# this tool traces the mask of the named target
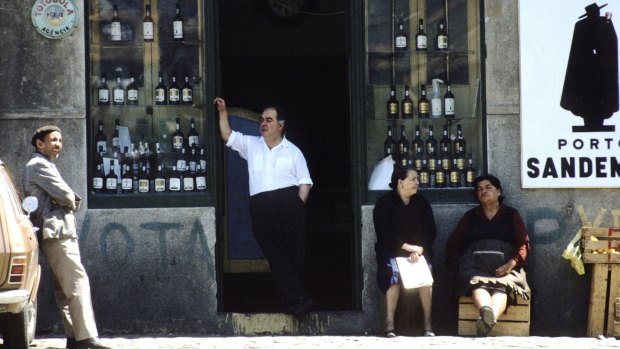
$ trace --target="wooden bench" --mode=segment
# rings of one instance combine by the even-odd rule
[[[517,297],[517,304],[508,306],[506,311],[499,318],[496,324],[487,336],[529,336],[530,332],[530,300],[524,300],[520,297]],[[477,336],[476,319],[480,316],[479,312],[473,304],[473,300],[471,297],[461,296],[459,300],[458,331],[458,335],[463,336]]]

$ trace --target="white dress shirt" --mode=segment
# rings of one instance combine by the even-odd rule
[[[263,192],[293,186],[298,186],[304,184],[313,185],[309,172],[306,161],[301,151],[284,137],[280,144],[270,149],[262,137],[245,135],[236,131],[232,131],[227,141],[226,145],[239,153],[242,158],[246,159],[248,163],[249,183],[249,192],[250,196]]]

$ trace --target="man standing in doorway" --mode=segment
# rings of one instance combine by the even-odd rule
[[[56,301],[62,317],[66,335],[68,349],[109,349],[99,341],[91,300],[89,280],[81,261],[74,212],[79,209],[81,199],[62,178],[59,172],[53,163],[58,157],[63,145],[60,127],[49,125],[37,129],[30,142],[35,148],[35,153],[24,169],[23,176],[23,188],[26,196],[35,196],[39,203],[38,208],[31,216],[33,224],[39,228],[38,235],[42,252],[48,262],[54,278],[54,288]]]
[[[219,125],[221,136],[227,146],[236,151],[248,162],[250,203],[249,203],[253,234],[270,266],[272,274],[285,302],[285,311],[300,319],[314,306],[314,301],[307,297],[303,284],[304,254],[304,208],[312,183],[306,161],[301,151],[284,137],[285,115],[279,107],[266,107],[261,116],[260,125],[261,137],[244,135],[231,129],[225,101],[219,97],[213,100],[219,113]]]

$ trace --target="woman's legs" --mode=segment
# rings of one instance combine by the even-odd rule
[[[395,314],[397,306],[400,293],[400,284],[396,284],[390,286],[386,292],[386,316],[385,331],[393,331],[395,327],[394,321],[395,317]]]
[[[424,318],[424,327],[425,331],[433,332],[431,311],[432,309],[432,285],[427,287],[423,287],[419,289],[419,293],[421,305],[423,310]]]
[[[481,288],[476,289],[472,290],[472,296],[474,304],[478,310],[484,306],[488,306],[492,308],[496,320],[505,311],[507,302],[507,295],[505,292],[497,291],[493,291],[491,295],[488,290]]]

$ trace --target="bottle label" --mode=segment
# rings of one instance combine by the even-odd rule
[[[439,98],[435,98],[431,99],[431,114],[434,116],[438,116],[439,118],[442,114],[442,106],[441,99]]]
[[[165,102],[165,91],[162,89],[160,88],[155,90],[155,98],[156,102],[162,103]]]
[[[430,171],[435,171],[436,167],[436,162],[433,160],[429,162],[428,167]]]
[[[144,22],[143,25],[143,34],[144,40],[153,40],[154,38],[154,26],[153,22],[149,22]]]
[[[109,90],[107,89],[99,89],[98,92],[98,99],[99,103],[108,103],[109,101]]]
[[[418,36],[416,41],[417,43],[417,48],[422,49],[426,49],[427,47],[427,37],[422,35],[420,36]]]
[[[430,179],[430,174],[427,172],[421,172],[420,175],[420,183],[423,184],[428,184]]]
[[[111,41],[121,41],[121,23],[117,21],[111,23]]]
[[[156,192],[161,192],[165,191],[165,179],[161,178],[156,178],[154,182],[154,188]]]
[[[181,186],[180,179],[181,178],[170,178],[169,183],[169,190],[172,191],[180,191]]]
[[[173,24],[173,38],[176,39],[183,39],[183,22],[181,21],[174,21]]]
[[[196,171],[196,167],[197,165],[196,161],[189,161],[189,168],[190,172],[194,172]]]
[[[390,115],[397,115],[398,113],[398,104],[396,103],[390,103],[388,107],[388,111]]]
[[[138,191],[142,193],[145,193],[149,191],[149,180],[147,179],[140,179],[138,183]]]
[[[98,141],[96,144],[97,149],[101,149],[102,154],[107,152],[107,142],[103,141]]]
[[[455,100],[452,98],[445,98],[444,102],[445,108],[445,115],[448,116],[454,116],[455,112]]]
[[[116,190],[117,186],[117,179],[115,178],[106,178],[106,189],[111,190]]]
[[[93,189],[102,189],[103,187],[103,178],[99,177],[93,177]]]
[[[177,102],[180,100],[179,97],[179,89],[173,88],[172,87],[169,91],[169,98],[170,102]]]
[[[404,103],[403,106],[403,114],[406,115],[412,115],[413,113],[413,103]]]
[[[206,160],[200,160],[200,165],[201,169],[206,170],[207,166],[206,168],[207,165]]]
[[[183,190],[186,191],[193,191],[194,189],[194,179],[191,177],[187,177],[183,179]]]
[[[185,87],[182,91],[182,101],[186,103],[191,103],[193,100],[193,93],[192,89],[186,88]]]
[[[133,90],[128,90],[127,95],[128,102],[129,101],[137,101],[138,99],[138,90],[132,89]]]
[[[181,172],[185,171],[186,163],[186,161],[181,159],[178,160],[176,165],[179,172]]]
[[[442,171],[437,171],[435,174],[435,183],[438,184],[444,184],[445,182],[445,173]]]
[[[123,178],[121,182],[121,186],[122,190],[129,190],[133,189],[133,182],[132,178]]]
[[[183,147],[183,137],[179,136],[174,136],[172,140],[173,148],[179,150]],[[179,168],[178,166],[177,168]]]
[[[438,38],[438,48],[441,49],[447,49],[448,47],[448,37],[444,35],[439,35]]]
[[[198,146],[199,138],[199,136],[189,136],[188,139],[188,144],[191,148],[194,145]]]
[[[115,89],[113,99],[114,97],[114,103],[119,104],[125,103],[124,102],[124,90],[120,89]]]
[[[429,103],[423,102],[424,103],[419,103],[419,113],[422,114],[428,114],[429,112]]]
[[[197,176],[196,179],[196,188],[199,190],[205,190],[206,188],[206,177],[202,176]]]
[[[465,167],[465,161],[466,163],[465,159],[461,158],[457,158],[457,167],[459,170],[463,170]]]
[[[445,170],[449,170],[451,165],[451,162],[449,158],[446,158],[442,159],[442,168]]]
[[[423,163],[422,159],[418,158],[416,158],[415,163],[416,170],[420,171],[419,170],[422,168],[422,163]]]
[[[450,183],[453,185],[458,185],[460,182],[460,173],[457,171],[452,171],[450,174]]]
[[[466,180],[467,184],[473,185],[474,181],[476,176],[475,177],[475,172],[473,171],[468,170],[466,173]]]
[[[404,36],[397,36],[395,40],[395,44],[396,48],[403,49],[407,47],[407,38]]]

